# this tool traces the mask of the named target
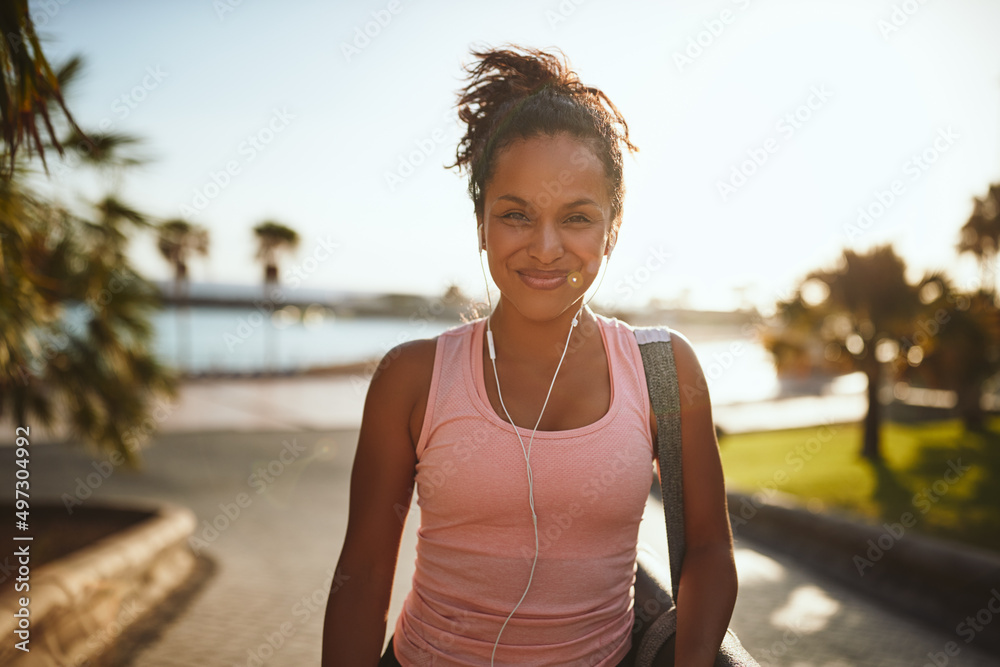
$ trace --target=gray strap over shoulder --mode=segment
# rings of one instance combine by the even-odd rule
[[[636,666],[650,667],[664,643],[676,632],[677,598],[681,567],[684,559],[684,514],[682,472],[682,448],[680,391],[669,327],[633,327],[642,358],[652,409],[656,417],[658,459],[668,545],[668,558],[674,606],[659,615],[643,636],[636,658]],[[742,645],[730,627],[724,637],[714,664],[718,667],[761,667]]]
[[[669,328],[664,326],[651,327],[633,327],[641,355],[653,412],[656,418],[657,430],[657,446],[661,488],[667,536],[672,596],[676,604],[685,547],[684,540],[684,515],[682,469],[682,446],[680,400],[680,391]]]

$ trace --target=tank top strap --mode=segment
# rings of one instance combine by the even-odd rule
[[[464,379],[468,356],[471,352],[471,340],[474,327],[485,321],[484,317],[451,328],[439,334],[436,345],[434,366],[421,431],[415,449],[418,460],[425,449],[438,419],[439,411],[435,409],[438,405],[468,404],[467,400],[453,400],[461,397],[455,395],[455,392],[467,392],[466,380]]]
[[[609,355],[618,380],[616,391],[622,391],[624,402],[632,406],[633,411],[640,413],[647,424],[651,420],[652,410],[642,358],[634,327],[629,324],[614,317],[609,317],[595,313],[595,316],[605,329]],[[651,458],[656,458],[656,447],[650,434],[648,439],[650,448]]]

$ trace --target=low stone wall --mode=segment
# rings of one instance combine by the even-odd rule
[[[151,506],[149,518],[55,561],[30,570],[30,591],[17,593],[12,586],[0,599],[0,665],[15,667],[88,666],[111,646],[126,627],[149,612],[191,573],[196,557],[186,541],[196,526],[196,518],[190,510],[172,505]],[[29,595],[29,653],[17,648],[19,620],[15,615],[21,607],[18,600]]]
[[[799,562],[840,582],[869,594],[902,611],[934,625],[954,637],[954,645],[959,648],[973,642],[979,648],[1000,651],[1000,555],[989,551],[915,534],[911,529],[914,524],[904,515],[898,520],[875,525],[861,522],[831,512],[817,513],[807,510],[791,495],[770,491],[766,496],[727,493],[734,536],[745,537],[794,556]]]

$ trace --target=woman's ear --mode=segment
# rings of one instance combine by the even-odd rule
[[[613,229],[609,234],[609,238],[604,254],[609,257],[615,245],[617,238],[617,229]]]

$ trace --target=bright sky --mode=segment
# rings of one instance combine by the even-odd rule
[[[466,3],[434,1],[180,0],[161,2],[53,0],[32,3],[33,13],[55,61],[75,52],[86,57],[87,71],[69,102],[80,124],[140,134],[154,162],[127,174],[119,187],[125,200],[158,217],[177,217],[186,205],[211,233],[212,255],[191,265],[193,280],[251,284],[262,280],[250,228],[271,217],[300,232],[300,252],[286,263],[301,266],[307,287],[440,293],[452,282],[476,297],[484,294],[471,201],[456,170],[446,170],[462,132],[453,106],[471,46],[507,43],[562,48],[585,84],[601,87],[622,111],[639,152],[625,157],[626,195],[622,233],[594,303],[627,305],[684,297],[695,308],[730,308],[746,301],[765,307],[813,268],[829,265],[847,244],[859,249],[890,240],[917,273],[943,267],[964,286],[975,286],[972,258],[958,262],[953,248],[975,197],[1000,178],[1000,49],[995,47],[1000,5],[993,0],[735,0],[658,2],[579,0]],[[137,239],[131,254],[153,280],[170,276],[150,236]],[[56,182],[65,191],[88,192],[89,182],[67,176]],[[387,184],[386,173],[399,173],[403,162],[414,168],[396,185]],[[859,206],[880,215],[858,223]]]

